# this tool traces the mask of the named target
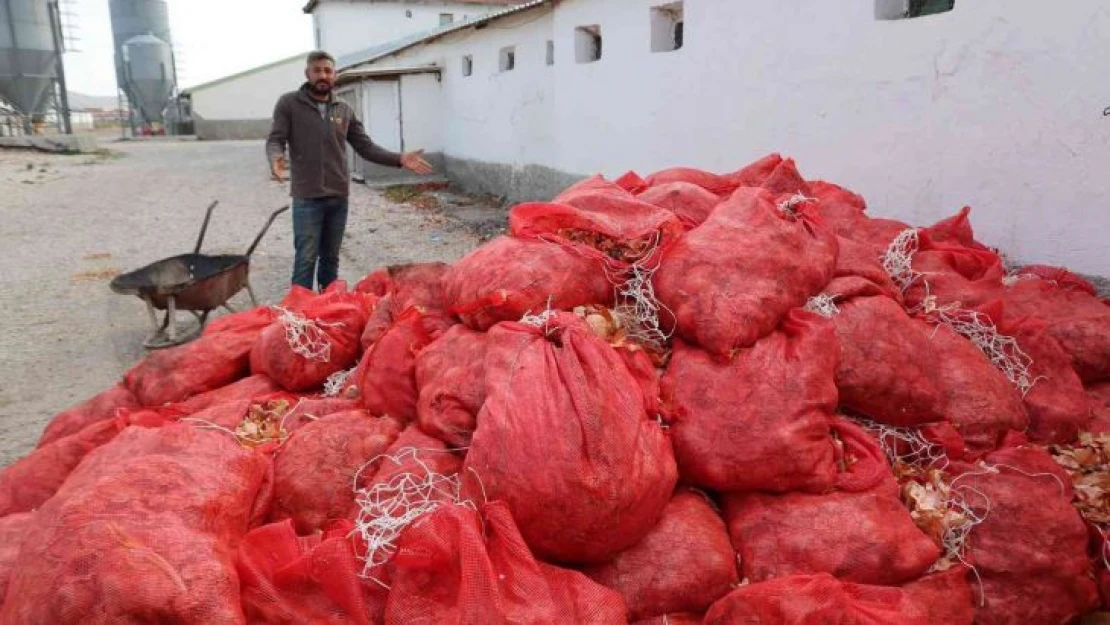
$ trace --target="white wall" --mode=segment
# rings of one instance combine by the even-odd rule
[[[479,16],[504,7],[489,5],[450,2],[422,4],[409,4],[401,2],[350,2],[346,0],[323,0],[313,11],[314,28],[319,38],[317,45],[337,57],[363,50],[417,33],[437,28],[440,24],[440,13],[451,13],[457,22],[467,17]]]
[[[305,64],[304,57],[299,56],[274,66],[225,81],[192,89],[192,109],[194,114],[208,120],[242,120],[271,118],[276,101],[283,93],[295,90],[305,81],[304,72]]]
[[[1063,264],[1086,273],[1110,275],[1106,238],[1110,230],[1110,175],[1110,121],[1101,115],[1110,102],[1105,63],[1110,54],[1110,5],[1098,0],[1046,3],[1039,0],[959,0],[951,13],[906,20],[876,21],[873,0],[822,2],[815,0],[685,0],[685,46],[667,54],[650,52],[650,8],[666,0],[566,0],[544,18],[534,11],[405,52],[377,65],[437,62],[445,67],[439,101],[444,151],[452,156],[515,165],[541,164],[569,173],[617,175],[630,168],[644,173],[679,164],[726,172],[774,150],[796,158],[805,176],[836,181],[865,195],[873,213],[927,225],[969,203],[979,238],[1006,251],[1015,260]],[[573,56],[575,27],[600,24],[604,57],[594,64],[577,64]],[[516,72],[497,74],[498,49],[513,42],[518,45]],[[543,66],[543,43],[553,36],[556,48],[556,66]],[[474,76],[463,79],[458,67],[463,54],[474,54]]]

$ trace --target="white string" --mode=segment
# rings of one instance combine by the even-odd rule
[[[808,197],[799,192],[779,204],[778,209],[789,217],[794,218],[797,216],[796,208],[802,204],[808,202],[814,202],[818,199]]]
[[[827,318],[832,318],[840,312],[836,304],[836,296],[829,294],[823,293],[810,298],[803,308],[808,311],[813,312]]]
[[[443,505],[461,505],[476,510],[475,504],[461,495],[462,485],[458,475],[444,475],[436,472],[417,454],[422,450],[412,447],[399,449],[393,456],[383,455],[374,458],[358,469],[354,476],[354,489],[359,510],[354,530],[362,539],[366,552],[360,555],[364,563],[361,576],[388,588],[386,584],[373,577],[373,570],[389,561],[396,552],[396,541],[404,530]],[[396,474],[387,482],[376,484],[368,488],[360,488],[358,484],[363,470],[380,462],[384,465],[392,461],[396,467],[414,463],[419,469]],[[386,468],[382,466],[377,469],[378,474]]]
[[[308,360],[320,362],[329,362],[331,353],[331,339],[323,328],[341,327],[345,324],[338,322],[325,322],[318,320],[310,320],[300,314],[276,305],[274,309],[279,313],[278,320],[285,330],[287,343],[294,353]]]
[[[912,266],[913,257],[919,249],[920,245],[918,230],[911,228],[903,231],[896,236],[881,259],[882,267],[903,293],[923,274],[916,273]]]
[[[325,397],[336,397],[340,395],[347,384],[350,377],[357,368],[357,365],[349,369],[339,371],[328,377],[324,384],[323,389]]]
[[[971,342],[984,354],[994,367],[1003,373],[1007,378],[1021,393],[1024,398],[1040,378],[1034,377],[1031,371],[1033,360],[1020,346],[1014,337],[1001,334],[989,316],[977,311],[958,308],[954,305],[936,307],[933,298],[926,298],[925,311],[928,319],[934,323],[945,325]]]

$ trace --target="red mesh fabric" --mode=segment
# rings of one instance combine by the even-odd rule
[[[599,175],[594,175],[578,182],[564,190],[551,201],[556,202],[563,202],[578,196],[602,193],[618,197],[630,197],[631,193],[615,181],[609,181]]]
[[[562,562],[602,562],[639,541],[657,522],[672,493],[677,477],[671,448],[660,427],[645,413],[643,393],[619,356],[577,316],[559,312],[541,328],[517,323],[500,324],[489,332],[486,371],[487,395],[467,457],[463,477],[470,493],[484,492],[490,500],[506,500],[529,546],[541,557]]]
[[[749,164],[737,171],[723,176],[738,187],[753,187],[762,186],[777,168],[781,165],[784,160],[780,154],[771,153]]]
[[[657,297],[676,315],[678,332],[684,339],[697,344],[719,357],[727,357],[736,349],[749,346],[773,330],[789,310],[803,305],[809,297],[818,293],[832,278],[837,254],[836,238],[809,215],[809,207],[799,205],[796,219],[779,210],[768,191],[743,188],[716,209],[703,225],[688,233],[666,252],[654,280]]]
[[[762,182],[761,187],[777,195],[787,195],[800,194],[808,197],[811,193],[808,185],[799,172],[793,159],[787,158],[777,165],[768,177]]]
[[[821,180],[806,181],[811,197],[820,201],[822,206],[831,209],[834,214],[840,214],[845,216],[864,217],[867,207],[865,199],[860,195],[836,184]]]
[[[910,318],[894,299],[879,297],[860,297],[836,303],[840,311],[832,319],[840,341],[841,355],[836,380],[841,405],[883,423],[899,426],[912,426],[943,420],[943,397],[930,358],[922,358],[932,350],[926,326],[919,321]]]
[[[648,187],[645,180],[633,171],[629,171],[612,181],[614,184],[622,189],[634,194],[638,194]]]
[[[388,415],[405,422],[414,421],[417,415],[416,359],[420,351],[435,341],[456,322],[442,313],[428,312],[414,308],[406,311],[363,357],[351,379],[357,387],[362,406],[375,415]]]
[[[736,568],[736,560],[725,523],[702,494],[686,491],[677,493],[668,505],[659,523],[635,546],[619,554],[610,563],[586,568],[583,572],[596,582],[620,592],[627,602],[630,620],[636,620],[676,612],[702,612],[730,591],[739,581]]]
[[[1087,552],[1088,532],[1084,522],[1071,503],[1073,492],[1069,475],[1039,447],[1003,448],[989,455],[978,465],[953,465],[950,470],[961,475],[952,480],[952,485],[972,489],[978,493],[971,502],[983,513],[989,505],[985,521],[972,529],[968,542],[969,557],[982,579],[982,606],[977,609],[975,622],[987,625],[1017,623],[1066,623],[1098,606],[1098,591],[1092,577],[1092,564]]]
[[[30,454],[0,471],[0,517],[10,514],[34,510],[50,499],[89,452],[110,441],[127,425],[124,419],[112,419],[92,423],[79,432],[59,439],[36,449]]]
[[[225,332],[260,332],[274,320],[276,313],[273,307],[267,306],[260,306],[252,309],[219,317],[207,324],[203,333],[207,335]],[[316,297],[316,292],[294,284],[278,306],[292,310],[296,310]]]
[[[1089,424],[1089,430],[1096,433],[1110,431],[1110,381],[1088,385],[1085,389],[1091,413],[1091,420]]]
[[[1020,393],[1004,374],[993,365],[975,345],[946,326],[940,325],[929,331],[930,350],[922,353],[929,355],[925,363],[934,367],[934,373],[942,393],[945,418],[955,426],[969,447],[980,449],[995,449],[1009,430],[1023,432],[1029,423]]]
[[[380,622],[384,601],[376,595],[383,594],[357,577],[362,564],[356,558],[354,547],[347,537],[349,525],[302,537],[298,536],[291,520],[256,528],[245,536],[239,547],[236,565],[240,578],[242,602],[249,624],[298,625],[310,623],[321,625],[371,625]],[[377,612],[378,618],[370,618]]]
[[[843,237],[838,237],[838,255],[834,278],[852,277],[865,279],[879,288],[881,293],[901,302],[901,291],[894,283],[880,261],[879,257],[874,254],[872,246]]]
[[[660,249],[668,246],[684,232],[681,223],[672,212],[630,196],[624,197],[604,192],[582,193],[572,195],[556,203],[526,203],[515,206],[509,213],[509,229],[514,238],[539,239],[555,242],[574,252],[605,263],[612,268],[623,268],[618,251],[625,247],[638,251],[646,244],[656,243]],[[593,244],[583,243],[573,238],[573,232],[585,233],[599,240]]]
[[[229,624],[244,622],[234,561],[236,543],[246,533],[254,502],[269,464],[265,457],[245,451],[225,434],[174,426],[157,429],[128,428],[114,441],[91,454],[53,498],[39,510],[15,565],[19,573],[10,581],[8,597],[0,613],[0,622],[33,625],[100,625],[143,622]]]
[[[9,582],[15,571],[14,567],[25,535],[30,531],[34,518],[34,513],[27,512],[7,515],[0,518],[0,607],[2,607]]]
[[[462,466],[462,460],[440,441],[425,434],[417,426],[409,426],[402,431],[384,453],[385,458],[380,459],[377,463],[366,468],[361,474],[358,486],[362,488],[370,488],[382,484],[388,484],[400,475],[409,474],[422,478],[430,471],[439,475],[450,476],[458,474]],[[409,450],[414,450],[416,454],[412,454]]]
[[[1110,307],[1097,298],[1081,290],[1071,290],[1056,287],[1042,280],[1022,280],[1004,290],[1003,297],[1006,314],[1016,317],[1036,317],[1048,322],[1048,331],[1068,354],[1077,373],[1084,382],[1092,382],[1110,378]]]
[[[627,622],[623,601],[618,593],[604,590],[577,573],[542,568],[533,558],[519,533],[507,508],[498,501],[482,507],[482,518],[472,509],[462,506],[444,506],[425,516],[401,535],[397,552],[390,563],[391,587],[386,608],[385,623],[403,625],[422,623],[515,623],[541,625],[560,622],[609,624]]]
[[[971,605],[971,592],[964,569],[952,569],[946,572],[930,575],[900,587],[873,586],[843,582],[827,574],[793,576],[740,587],[712,607],[705,617],[704,625],[733,625],[740,623],[767,625],[932,625],[972,625],[974,615]]]
[[[613,287],[596,261],[547,242],[500,237],[475,250],[456,263],[445,280],[445,293],[452,309],[471,329],[484,331],[499,321],[516,321],[528,312],[537,313],[550,307],[555,310],[567,310],[586,304],[612,305]]]
[[[401,431],[399,423],[390,418],[374,418],[361,409],[327,415],[298,429],[282,446],[274,457],[274,498],[270,520],[292,519],[298,532],[308,534],[321,529],[331,520],[347,518],[354,506],[354,477],[361,467],[386,451]]]
[[[391,295],[392,311],[398,316],[406,309],[412,307],[420,307],[432,310],[443,310],[445,305],[443,300],[442,281],[450,267],[444,262],[429,262],[390,266],[369,275],[356,285],[355,291],[374,294],[379,297]]]
[[[374,306],[360,338],[360,342],[364,351],[369,351],[373,346],[393,324],[394,316],[392,304],[392,295],[387,294],[378,301]]]
[[[253,375],[223,387],[194,396],[184,401],[172,405],[172,407],[186,414],[192,414],[206,409],[217,404],[244,399],[253,399],[271,395],[282,390],[277,384],[266,375]]]
[[[839,349],[832,327],[819,316],[798,310],[788,316],[779,330],[759,340],[754,346],[738,351],[730,363],[720,364],[700,350],[678,341],[663,381],[666,396],[672,413],[671,435],[680,475],[685,484],[723,491],[759,490],[774,491],[808,490],[820,493],[833,485],[836,478],[835,454],[827,425],[837,406],[837,391],[834,381]]]
[[[368,315],[365,298],[362,293],[337,291],[324,294],[302,306],[298,312],[308,321],[314,322],[324,341],[329,345],[327,353],[320,353],[307,357],[293,349],[287,336],[287,328],[281,320],[275,321],[262,332],[250,355],[251,370],[255,373],[264,373],[288,391],[304,391],[320,387],[333,374],[349,368],[357,362],[361,347],[360,340]]]
[[[1005,320],[998,324],[999,332],[1015,338],[1022,349],[1031,359],[1030,375],[1036,382],[1022,399],[1029,418],[1029,427],[1027,432],[1032,440],[1041,443],[1065,443],[1074,440],[1079,432],[1087,430],[1091,419],[1091,412],[1082,382],[1072,367],[1070,359],[1058,343],[1048,332],[1044,323],[1034,319],[1011,321]]]
[[[876,442],[860,429],[840,419],[835,426],[847,449],[844,464],[849,469],[840,475],[836,491],[821,495],[797,493],[775,495],[758,493],[724,495],[724,506],[733,544],[740,554],[743,577],[757,582],[790,575],[828,573],[846,581],[873,584],[896,584],[909,581],[923,574],[939,557],[939,548],[919,530],[900,500],[898,486]]]
[[[727,197],[733,193],[739,185],[739,176],[723,176],[692,168],[679,167],[659,171],[647,177],[646,182],[648,187],[652,188],[676,182],[681,182],[692,184],[723,198]]]
[[[696,614],[687,614],[682,613],[678,614],[670,614],[657,616],[632,622],[632,625],[702,625],[703,621],[703,616]]]
[[[138,407],[139,403],[132,392],[124,386],[120,384],[64,411],[55,416],[45,429],[37,445],[40,447],[80,431],[90,424],[114,418],[118,408],[131,408]]]
[[[415,364],[415,379],[419,393],[416,411],[420,428],[426,433],[439,439],[453,447],[467,447],[476,425],[476,417],[485,399],[485,373],[486,335],[460,325],[450,329],[417,356]]]
[[[721,201],[717,195],[691,183],[678,181],[659,185],[648,189],[637,196],[639,200],[670,211],[678,217],[685,229],[690,230],[704,222],[712,211]]]
[[[204,336],[183,345],[169,348],[152,353],[125,374],[123,384],[131,390],[143,406],[156,406],[184,400],[192,396],[222,387],[248,375],[251,349],[258,334],[251,332],[223,332]]]
[[[661,388],[660,373],[652,356],[634,344],[628,343],[614,347],[615,351],[620,355],[630,374],[636,379],[643,393],[645,409],[650,417],[662,416],[663,408],[661,402]]]
[[[1019,276],[1035,276],[1063,290],[1073,290],[1083,292],[1093,296],[1097,295],[1097,289],[1086,279],[1064,268],[1044,265],[1026,265],[1013,272]]]
[[[982,251],[991,251],[988,247],[980,243],[975,239],[970,220],[971,207],[964,206],[956,215],[942,220],[924,230],[932,240],[941,243],[954,244]]]

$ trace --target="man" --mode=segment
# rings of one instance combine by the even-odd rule
[[[289,164],[285,155],[287,145],[291,156],[291,186],[295,255],[292,282],[311,290],[315,280],[322,291],[337,278],[340,250],[348,212],[349,178],[345,144],[349,143],[362,158],[377,164],[407,169],[421,175],[431,173],[432,168],[422,157],[422,151],[397,154],[376,145],[365,132],[364,127],[347,104],[335,98],[333,92],[336,76],[335,59],[326,52],[316,51],[307,56],[306,82],[296,91],[285,94],[277,102],[273,116],[272,128],[266,143],[266,151],[274,181],[284,181]]]

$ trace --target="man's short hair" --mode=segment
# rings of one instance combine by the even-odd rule
[[[310,66],[317,61],[326,60],[330,62],[334,65],[336,65],[336,59],[330,54],[322,50],[317,50],[310,53],[307,57],[306,64]]]

